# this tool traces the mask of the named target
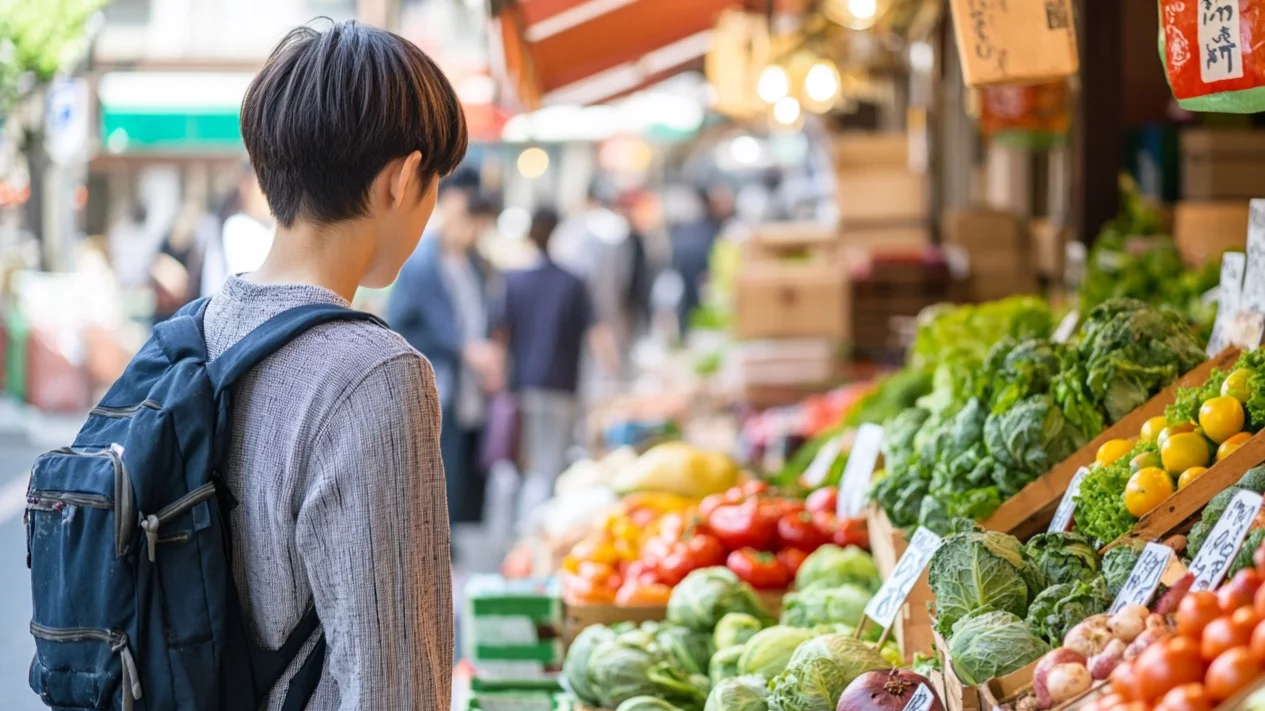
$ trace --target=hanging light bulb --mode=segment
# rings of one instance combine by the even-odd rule
[[[777,101],[773,107],[773,117],[776,122],[784,126],[793,126],[798,122],[801,116],[801,107],[799,101],[790,96],[785,96]]]
[[[828,18],[837,23],[854,30],[863,30],[874,26],[880,14],[885,10],[890,0],[826,0],[823,6],[823,12]]]
[[[823,59],[815,62],[808,70],[804,78],[804,91],[809,109],[817,110],[826,110],[834,103],[840,92],[841,84],[841,79],[838,71],[832,62]]]
[[[773,104],[788,96],[790,92],[790,82],[789,77],[785,69],[777,65],[770,65],[762,71],[757,84],[757,92],[760,98],[767,103]]]

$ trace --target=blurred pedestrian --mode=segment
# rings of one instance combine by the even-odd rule
[[[698,209],[695,218],[675,225],[670,230],[672,249],[672,266],[682,279],[683,292],[678,307],[678,319],[681,334],[688,332],[691,315],[701,302],[701,289],[707,275],[712,249],[724,223],[732,214],[733,200],[726,186],[714,186],[710,188],[698,188],[695,195]]]
[[[555,210],[541,207],[534,214],[528,235],[539,254],[532,267],[507,273],[498,310],[496,336],[507,348],[510,361],[509,385],[519,409],[521,422],[519,456],[525,476],[519,516],[520,521],[551,496],[554,481],[566,467],[565,453],[574,440],[580,409],[577,393],[582,352],[587,339],[599,364],[609,373],[619,372],[619,354],[608,325],[595,320],[593,302],[582,279],[557,265],[550,255],[550,242],[560,222]]]
[[[248,165],[243,168],[234,190],[225,198],[215,219],[202,221],[198,228],[201,232],[202,254],[200,281],[202,296],[208,296],[216,293],[230,276],[252,272],[261,265],[271,249],[275,228],[275,224],[253,169]]]
[[[481,441],[487,413],[487,393],[499,391],[504,385],[504,354],[490,339],[490,273],[475,249],[478,238],[493,222],[497,213],[495,201],[471,188],[459,184],[443,186],[440,201],[440,227],[424,236],[415,253],[406,262],[388,300],[387,320],[410,344],[429,359],[435,371],[442,413],[441,447],[447,482],[450,521],[455,524],[482,522],[486,476],[479,466]]]

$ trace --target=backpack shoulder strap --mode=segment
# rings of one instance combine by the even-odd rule
[[[336,321],[369,321],[385,327],[382,321],[371,314],[331,304],[310,304],[285,311],[273,317],[248,334],[207,365],[207,370],[217,397],[233,385],[236,381],[257,364],[298,336],[315,326]]]

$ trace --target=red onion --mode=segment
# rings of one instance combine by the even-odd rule
[[[920,685],[925,685],[933,698],[928,711],[945,711],[929,680],[922,676],[908,669],[892,669],[885,671],[873,671],[867,672],[858,677],[846,688],[837,706],[835,711],[902,711],[906,706]]]

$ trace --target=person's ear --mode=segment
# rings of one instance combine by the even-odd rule
[[[418,192],[425,186],[420,186],[422,181],[419,169],[421,158],[420,151],[414,151],[403,159],[397,172],[390,182],[391,207],[397,209],[404,206],[414,192],[414,183],[419,185]]]

